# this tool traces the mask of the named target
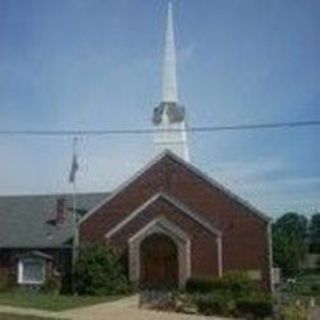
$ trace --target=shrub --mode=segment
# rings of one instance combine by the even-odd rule
[[[101,245],[86,245],[80,249],[80,253],[75,270],[75,289],[78,294],[99,295],[125,294],[133,291],[133,287],[127,278],[119,260],[120,256],[112,249]]]
[[[59,278],[51,275],[52,276],[48,276],[45,281],[40,290],[42,292],[46,294],[51,294],[58,295],[60,291],[61,287],[61,283]]]
[[[242,316],[250,315],[256,319],[264,318],[273,314],[273,305],[270,299],[257,290],[257,288],[254,282],[248,278],[247,274],[243,272],[231,272],[226,274],[221,278],[192,278],[187,281],[186,286],[186,291],[192,295],[199,313],[207,315],[230,315],[233,313]]]
[[[198,278],[196,277],[188,279],[186,283],[186,291],[189,293],[197,293],[204,294],[211,293],[219,291],[227,292],[231,293],[234,297],[239,297],[250,294],[256,291],[256,288],[254,282],[248,278],[245,272],[230,272],[225,274],[222,278]]]
[[[224,289],[227,290],[237,297],[242,296],[246,296],[251,294],[256,291],[257,291],[257,288],[255,284],[248,276],[245,272],[237,271],[235,272],[230,272],[225,274],[222,279]]]
[[[314,283],[316,284],[311,284],[310,289],[312,294],[315,295],[320,295],[320,284],[318,283]]]
[[[308,312],[307,308],[301,305],[293,304],[289,304],[291,305],[284,306],[280,312],[280,319],[283,320],[308,320]]]
[[[10,278],[6,273],[2,273],[1,275],[0,273],[0,292],[4,292],[10,289],[11,285],[12,285],[12,281],[11,283]]]
[[[250,315],[251,316],[255,319],[264,319],[265,317],[269,317],[273,315],[273,305],[271,300],[270,299],[262,298],[242,298],[236,302],[236,306],[235,311],[237,315],[244,316]]]
[[[206,295],[201,294],[201,295],[196,296],[195,301],[196,306],[199,313],[206,315],[220,315],[224,316],[230,314],[234,307],[233,300],[229,297],[225,295],[221,294],[204,294]]]
[[[218,282],[221,282],[217,279],[205,278],[196,277],[192,277],[194,278],[190,278],[187,280],[185,288],[188,293],[197,293],[204,294],[214,292],[212,291],[218,287]]]

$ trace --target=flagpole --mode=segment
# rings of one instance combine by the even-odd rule
[[[76,263],[78,258],[79,248],[79,233],[78,229],[77,212],[77,196],[76,198],[77,193],[76,176],[74,171],[74,176],[72,180],[72,203],[73,201],[72,209],[73,207],[72,214],[72,225],[73,233],[72,260],[72,267],[73,279],[72,284],[73,288],[73,292],[75,292],[75,278],[74,278]],[[73,142],[73,161],[77,161],[77,141],[78,143],[77,137],[74,137]]]

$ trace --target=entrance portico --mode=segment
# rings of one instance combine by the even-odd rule
[[[129,262],[130,280],[144,287],[171,287],[173,286],[181,288],[184,286],[185,282],[191,275],[190,247],[190,241],[187,235],[180,229],[164,217],[160,217],[153,220],[133,236],[129,241]]]

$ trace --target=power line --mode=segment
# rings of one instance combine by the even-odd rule
[[[103,129],[101,130],[0,130],[0,135],[22,135],[45,136],[84,136],[119,135],[151,134],[158,131],[162,131],[159,129]],[[308,127],[313,126],[320,126],[320,120],[310,120],[308,121],[278,122],[250,124],[227,125],[217,126],[210,126],[188,127],[186,130],[189,132],[197,133],[206,132],[229,131],[252,130],[277,129],[286,128]],[[182,131],[179,129],[172,129],[164,131],[177,132]]]

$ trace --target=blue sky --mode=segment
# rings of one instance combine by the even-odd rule
[[[160,102],[162,62],[166,7],[166,0],[0,0],[0,129],[114,129],[151,127],[152,108]],[[174,5],[178,54],[178,75],[181,101],[187,109],[188,123],[193,126],[320,119],[320,108],[320,2],[316,0],[179,0]],[[291,209],[308,215],[320,210],[320,174],[319,127],[258,131],[217,132],[190,136],[190,146],[193,162],[204,171],[270,215],[275,216]],[[67,180],[70,165],[72,141],[70,137],[16,137],[0,136],[0,194],[23,194],[65,192],[72,190]],[[79,146],[81,168],[78,175],[79,192],[112,190],[152,158],[152,136],[82,137]]]

